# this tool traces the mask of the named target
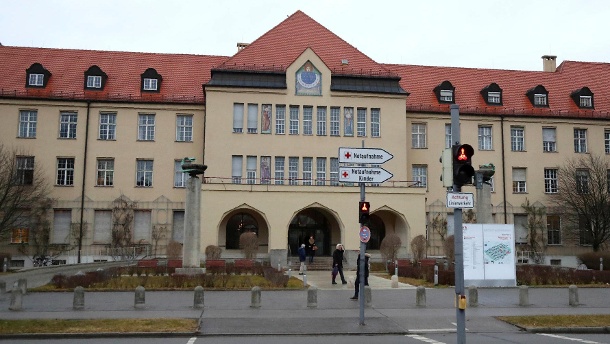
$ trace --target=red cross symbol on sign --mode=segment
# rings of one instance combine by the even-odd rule
[[[350,151],[347,151],[344,156],[348,159],[350,159],[351,155],[349,152]]]
[[[344,178],[346,178],[350,175],[346,172],[348,171],[344,171],[342,175],[343,175]]]

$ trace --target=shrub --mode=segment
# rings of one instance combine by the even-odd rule
[[[178,242],[174,241],[170,241],[167,247],[166,251],[168,259],[181,259],[182,257],[182,244]]]
[[[454,236],[452,235],[446,238],[443,244],[443,249],[444,247],[445,254],[449,263],[453,263],[455,259],[455,249]]]
[[[215,260],[220,259],[222,250],[219,246],[213,245],[208,245],[205,249],[206,260],[210,259],[211,260]]]
[[[240,247],[243,251],[246,259],[250,259],[254,258],[258,250],[259,244],[258,237],[256,233],[252,232],[245,232],[240,235],[239,242]]]
[[[588,269],[599,270],[600,264],[600,258],[604,259],[603,260],[603,270],[610,270],[610,252],[589,252],[577,255],[578,260],[582,263],[586,265]]]
[[[391,261],[395,261],[397,257],[400,248],[402,244],[401,240],[399,236],[393,233],[392,233],[385,236],[381,243],[380,247],[380,251],[384,259]]]
[[[427,242],[424,236],[423,235],[419,235],[412,239],[411,244],[411,248],[413,255],[414,260],[417,262],[421,260],[425,257]]]

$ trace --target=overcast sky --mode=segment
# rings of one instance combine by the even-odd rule
[[[0,5],[0,44],[16,46],[216,55],[229,56],[236,53],[236,42],[252,42],[299,9],[376,61],[382,63],[529,70],[542,70],[541,55],[558,55],[558,64],[564,60],[598,62],[610,62],[610,1],[604,0],[395,0],[305,0],[164,0],[1,0]]]

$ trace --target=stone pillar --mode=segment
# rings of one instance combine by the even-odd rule
[[[197,309],[203,309],[204,307],[204,288],[201,286],[196,286],[194,290],[194,308]]]
[[[19,286],[18,282],[15,282],[12,289],[11,294],[11,299],[10,303],[9,310],[17,311],[22,309],[22,299],[23,295]]]
[[[396,275],[392,275],[391,278],[391,288],[398,288],[398,276]]]
[[[522,306],[529,306],[529,290],[528,286],[524,285],[521,285],[519,288],[519,305]]]
[[[23,295],[27,294],[27,279],[18,279],[18,285]]]
[[[261,304],[261,291],[260,287],[256,286],[252,288],[251,293],[251,308],[260,308]]]
[[[421,286],[418,286],[416,290],[416,305],[419,307],[426,307],[426,292],[425,287]]]
[[[145,304],[145,288],[142,286],[138,286],[135,291],[135,296],[134,307],[137,308],[143,307]]]
[[[576,285],[570,285],[569,288],[569,305],[572,306],[578,306],[579,304],[578,289]]]
[[[369,287],[371,286],[365,286],[364,290],[365,302],[365,306],[368,307],[372,307],[372,289]]]
[[[85,301],[84,287],[78,286],[74,289],[73,305],[73,309],[76,310],[80,310],[84,309]]]
[[[476,286],[470,286],[468,289],[469,294],[468,297],[468,301],[469,307],[478,307],[478,290]]]
[[[316,287],[312,287],[308,289],[307,298],[307,307],[312,308],[316,308],[317,306],[317,289]]]
[[[187,179],[186,186],[186,200],[185,209],[183,251],[183,268],[200,268],[200,234],[201,212],[201,180],[196,176],[191,176]]]

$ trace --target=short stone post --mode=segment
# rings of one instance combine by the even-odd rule
[[[22,294],[25,295],[27,292],[27,279],[19,279],[18,282],[18,284]]]
[[[251,308],[260,308],[261,304],[261,288],[257,286],[256,286],[252,288],[251,293]]]
[[[308,283],[307,285],[307,277],[306,270],[302,276],[303,276],[303,286],[306,287],[307,287]]]
[[[145,304],[145,288],[142,286],[138,286],[135,291],[135,298],[134,307],[137,308],[143,307]]]
[[[426,292],[425,287],[421,286],[418,286],[416,290],[416,305],[419,307],[426,307]]]
[[[475,286],[469,286],[468,291],[468,303],[469,307],[478,307],[478,288]]]
[[[12,289],[11,294],[11,299],[10,303],[9,310],[17,311],[22,309],[22,297],[23,295],[19,286],[18,282],[15,282]]]
[[[4,258],[3,261],[3,265],[2,270],[3,272],[7,272],[8,268],[8,263],[7,258]]]
[[[6,293],[6,282],[2,281],[0,281],[0,294]]]
[[[194,303],[193,307],[196,309],[203,309],[204,307],[204,288],[201,286],[197,286],[194,290]]]
[[[311,287],[308,289],[307,296],[307,307],[312,308],[316,308],[317,306],[317,288],[315,287]]]
[[[519,288],[519,305],[522,306],[529,306],[529,289],[527,285],[521,285]]]
[[[364,291],[365,303],[365,307],[371,307],[372,305],[372,291],[370,287],[371,286],[365,286]]]
[[[392,275],[391,278],[391,288],[398,288],[398,276],[396,275]]]
[[[569,288],[569,305],[572,306],[578,306],[579,304],[578,289],[576,285],[570,285]]]
[[[73,304],[73,309],[76,310],[80,310],[84,309],[85,302],[85,298],[84,289],[82,286],[78,286],[74,289]]]

